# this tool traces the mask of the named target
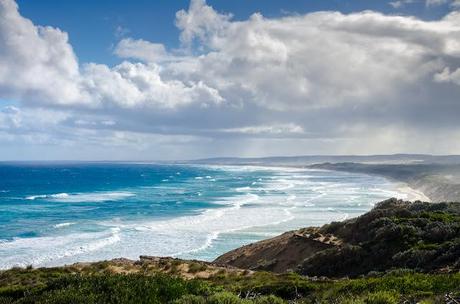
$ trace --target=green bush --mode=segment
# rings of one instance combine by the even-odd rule
[[[286,302],[281,299],[275,296],[271,295],[269,296],[265,296],[259,297],[253,300],[253,303],[256,304],[283,304]]]
[[[86,304],[97,303],[124,303],[168,303],[187,295],[191,294],[198,295],[208,294],[210,287],[203,281],[194,280],[188,281],[168,275],[158,274],[153,276],[135,275],[107,274],[99,274],[97,275],[66,275],[56,279],[50,280],[47,284],[40,288],[30,289],[25,292],[14,292],[16,289],[0,291],[0,296],[13,298],[13,300],[21,300],[21,303],[82,303]]]
[[[205,264],[197,263],[192,263],[189,267],[188,272],[191,273],[195,273],[199,272],[204,271],[208,268],[207,267]]]
[[[209,304],[241,304],[242,300],[236,295],[232,293],[228,292],[220,292],[211,296],[208,301]]]
[[[365,298],[364,303],[369,304],[396,304],[400,301],[399,300],[398,296],[393,293],[386,291],[382,291],[370,294]]]
[[[205,304],[207,303],[206,299],[202,296],[190,295],[186,295],[175,301],[172,303],[177,304]]]

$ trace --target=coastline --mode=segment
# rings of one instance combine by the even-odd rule
[[[408,196],[404,200],[415,201],[432,202],[431,199],[427,196],[421,191],[417,189],[415,189],[404,183],[401,183],[397,188],[398,191]]]
[[[33,205],[43,205],[49,200],[48,205],[56,212],[57,206],[77,208],[81,206],[102,207],[116,211],[114,216],[120,216],[118,209],[124,199],[114,200],[109,191],[125,191],[130,192],[129,205],[154,210],[159,205],[150,205],[151,200],[163,201],[176,209],[182,207],[179,201],[209,201],[211,204],[198,204],[195,212],[150,219],[146,216],[129,222],[95,219],[95,233],[81,233],[77,217],[62,217],[49,224],[49,229],[54,235],[46,239],[46,234],[35,237],[14,239],[6,245],[0,246],[0,254],[3,258],[0,268],[32,265],[36,267],[55,266],[81,261],[95,261],[120,257],[135,259],[141,254],[160,256],[174,256],[193,259],[211,260],[223,253],[248,243],[294,229],[312,225],[319,225],[360,215],[377,202],[397,194],[395,183],[363,174],[361,178],[348,180],[349,174],[326,170],[318,170],[295,166],[227,166],[210,170],[206,164],[192,169],[188,168],[166,168],[165,176],[158,177],[159,191],[141,187],[109,189],[104,192],[98,192],[89,187],[86,193],[68,189],[65,196],[60,188],[43,191],[37,189],[24,194],[24,198],[32,195],[38,199],[25,201],[24,213]],[[164,191],[174,193],[177,198],[173,203],[161,196]],[[91,203],[89,198],[102,193],[106,202]],[[186,179],[190,182],[187,186],[190,193],[183,194],[181,181]],[[230,191],[214,194],[216,184]],[[163,181],[174,173],[174,180]],[[46,242],[46,246],[35,245],[39,242]],[[133,238],[141,241],[131,244]],[[357,201],[356,197],[362,197],[362,201]],[[79,214],[85,215],[85,208]],[[327,202],[321,207],[324,198]],[[16,254],[21,249],[22,255]],[[158,197],[151,194],[159,193]]]
[[[397,178],[391,177],[386,174],[380,173],[360,171],[336,169],[332,168],[321,168],[321,164],[316,164],[307,166],[303,165],[281,165],[263,164],[259,163],[257,164],[246,164],[242,165],[236,164],[219,165],[220,166],[231,167],[235,166],[240,167],[262,168],[291,170],[296,169],[322,170],[327,171],[345,172],[354,173],[359,173],[371,176],[379,176],[384,178],[396,184],[396,189],[397,191],[406,195],[406,197],[399,197],[397,198],[412,201],[434,202],[420,187],[415,187],[410,184],[412,184]],[[209,166],[219,166],[215,164],[213,164]],[[421,179],[417,181],[421,181]]]
[[[105,294],[111,299],[118,291],[125,299],[127,294],[142,295],[137,302],[145,298],[142,292],[138,292],[137,285],[154,290],[164,290],[170,286],[176,287],[180,284],[209,284],[219,290],[225,290],[226,298],[233,293],[235,299],[243,299],[242,286],[250,292],[257,293],[260,298],[270,295],[269,302],[247,301],[234,303],[288,303],[293,299],[330,299],[333,303],[344,299],[341,292],[346,284],[360,287],[360,296],[369,298],[369,290],[374,290],[376,282],[382,281],[379,285],[391,291],[382,290],[379,295],[391,292],[408,297],[406,293],[415,282],[421,281],[414,292],[420,293],[420,286],[439,286],[441,281],[447,286],[444,290],[430,289],[425,293],[438,299],[451,290],[455,290],[459,274],[454,272],[454,261],[440,265],[434,264],[435,259],[428,260],[426,266],[413,272],[392,272],[399,263],[406,263],[401,266],[412,271],[412,259],[404,260],[406,233],[396,234],[400,238],[392,243],[403,244],[398,247],[388,245],[386,239],[375,239],[376,231],[386,231],[382,235],[392,232],[402,217],[414,226],[420,221],[416,219],[421,213],[439,209],[429,204],[430,200],[422,191],[412,188],[410,184],[380,175],[384,178],[377,180],[383,184],[390,180],[392,189],[385,194],[397,197],[376,203],[374,207],[363,215],[347,221],[341,220],[332,224],[306,228],[285,232],[277,236],[230,250],[213,261],[154,256],[141,256],[136,259],[117,258],[92,262],[80,262],[53,267],[39,267],[11,268],[0,271],[3,281],[4,295],[13,295],[19,299],[58,298],[62,295],[72,298],[82,290],[93,297]],[[442,254],[455,258],[455,252],[448,247],[435,245]],[[460,212],[460,207],[443,210],[445,216],[454,216]],[[416,239],[410,245],[424,244],[427,233],[416,234],[422,239]],[[209,297],[209,288],[203,296],[190,295],[192,299],[202,299],[201,304]],[[380,221],[384,226],[368,225],[375,218]],[[440,216],[429,218],[441,226]],[[404,283],[395,284],[402,290],[393,290],[395,279]],[[451,208],[455,203],[438,205],[444,208]],[[393,256],[403,257],[398,260],[387,258]],[[280,296],[279,301],[272,302],[275,296]],[[161,284],[161,289],[156,288],[153,284]],[[170,301],[167,303],[189,303],[185,302]],[[355,238],[356,234],[360,236],[358,244]],[[33,290],[32,294],[21,290]],[[379,175],[360,172],[365,175]],[[295,285],[295,291],[288,293]],[[378,242],[377,250],[372,250]],[[317,290],[312,294],[312,286]],[[171,287],[172,293],[178,291]],[[353,301],[359,296],[353,295]],[[327,169],[323,171],[339,171]],[[98,286],[110,287],[102,289]],[[416,208],[410,208],[414,203]]]
[[[432,202],[460,202],[460,165],[424,164],[411,164],[405,165],[383,164],[344,163],[343,163],[324,163],[307,166],[308,168],[347,172],[354,173],[362,173],[376,176],[380,176],[405,185],[401,188],[409,187],[413,190],[403,189],[404,192],[409,192],[412,198],[425,200],[426,197]]]

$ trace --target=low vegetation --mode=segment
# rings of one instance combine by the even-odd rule
[[[344,278],[335,280],[304,277],[296,273],[276,274],[265,272],[239,272],[222,270],[207,278],[186,278],[180,273],[167,273],[148,262],[139,263],[126,264],[121,272],[117,262],[108,262],[91,264],[81,267],[42,268],[38,269],[13,269],[0,273],[0,303],[82,303],[86,304],[115,303],[163,303],[186,304],[228,304],[329,303],[443,303],[447,296],[459,300],[457,292],[460,292],[460,273],[438,274],[417,273],[411,270],[395,270],[384,273],[373,273],[361,278],[351,279]]]
[[[383,271],[398,268],[412,269],[421,272],[451,272],[460,270],[460,203],[430,203],[418,202],[412,203],[394,199],[391,199],[380,203],[371,211],[357,218],[342,222],[337,222],[321,227],[320,232],[333,235],[341,239],[344,245],[332,248],[319,252],[305,260],[299,269],[302,274],[335,277],[364,275],[371,271]]]

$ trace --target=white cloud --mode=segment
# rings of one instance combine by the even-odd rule
[[[314,143],[327,154],[345,147],[351,153],[366,153],[369,146],[361,142],[372,141],[372,151],[397,142],[400,133],[399,150],[412,148],[416,134],[433,134],[440,129],[457,128],[455,115],[460,109],[456,97],[460,92],[460,13],[454,11],[438,21],[424,21],[410,16],[395,16],[369,11],[347,14],[336,12],[320,12],[277,18],[268,18],[256,13],[246,20],[234,21],[231,15],[217,12],[202,0],[192,0],[189,9],[178,11],[175,23],[181,32],[182,49],[168,52],[163,44],[125,37],[117,45],[113,53],[126,61],[113,67],[97,63],[79,63],[65,32],[55,28],[37,26],[19,14],[16,3],[12,0],[0,0],[0,99],[13,99],[19,106],[4,109],[0,114],[0,128],[4,136],[14,134],[23,138],[36,136],[41,141],[86,142],[135,146],[149,140],[167,145],[167,137],[173,138],[171,144],[186,144],[203,153],[233,151],[244,154],[244,147],[258,148],[262,152],[307,149]],[[385,133],[386,140],[373,141],[387,124],[402,131]],[[294,139],[279,148],[279,140],[285,137]],[[224,144],[242,137],[242,143]],[[429,150],[433,146],[428,143],[419,147]],[[426,141],[440,139],[434,135]],[[395,1],[408,4],[412,0]],[[208,140],[215,144],[206,148]],[[153,149],[151,145],[145,144],[146,149]]]
[[[197,103],[200,106],[206,106],[213,103],[221,103],[223,99],[216,90],[206,86],[202,81],[191,82],[187,85],[178,80],[172,80],[164,81],[160,75],[161,67],[155,64],[147,64],[124,62],[111,69],[105,65],[97,64],[88,64],[84,66],[82,81],[82,85],[93,101],[93,105],[97,107],[117,107],[143,110],[159,108],[173,109],[177,107],[193,103]]]
[[[302,127],[295,124],[290,123],[286,124],[265,125],[257,126],[253,126],[225,129],[221,131],[228,133],[237,133],[255,135],[281,135],[286,136],[295,135],[299,135],[305,133]]]
[[[129,58],[136,59],[147,62],[156,62],[164,60],[170,57],[167,52],[163,44],[153,43],[140,39],[136,40],[129,38],[125,38],[120,41],[115,48],[114,53],[118,56],[122,58]]]
[[[197,38],[202,41],[205,41],[212,37],[214,39],[218,38],[219,32],[224,30],[230,24],[231,14],[220,14],[211,7],[207,5],[205,0],[191,0],[188,11],[182,10],[176,13],[176,26],[181,30],[180,39],[183,44],[187,46],[190,46],[194,39]]]
[[[446,67],[446,56],[458,57],[460,52],[458,16],[455,12],[438,22],[426,22],[409,17],[385,15],[373,12],[364,12],[347,15],[331,12],[322,12],[269,20],[256,13],[247,21],[232,22],[230,15],[219,14],[201,0],[193,0],[188,11],[178,11],[176,24],[182,30],[181,40],[189,45],[196,37],[207,51],[201,55],[160,63],[169,56],[163,45],[127,38],[120,41],[115,50],[117,56],[148,62],[142,63],[125,62],[112,68],[105,65],[94,63],[84,64],[80,70],[66,34],[57,29],[38,27],[19,15],[16,4],[11,0],[1,0],[2,25],[0,42],[2,47],[0,81],[2,98],[18,97],[22,100],[61,104],[79,104],[90,108],[173,109],[194,104],[200,107],[224,103],[234,107],[250,103],[273,110],[282,110],[330,107],[345,104],[375,103],[383,99],[395,101],[405,88],[434,75]]]
[[[32,22],[19,14],[17,4],[11,0],[0,0],[0,98],[14,98],[29,103],[64,105],[78,105],[87,108],[104,108],[118,106],[124,108],[151,109],[155,107],[171,109],[178,106],[196,103],[200,106],[206,106],[213,103],[219,103],[223,100],[215,89],[209,87],[201,81],[191,81],[184,83],[179,79],[163,80],[160,66],[153,64],[145,64],[125,62],[112,68],[105,65],[92,63],[84,65],[81,71],[69,41],[67,34],[55,28],[35,26]],[[157,60],[167,55],[163,46],[139,40],[123,39],[115,50],[119,56],[146,60]]]
[[[450,2],[452,0],[426,0],[426,6],[436,6],[445,4]]]
[[[430,7],[443,5],[450,4],[448,5],[454,9],[456,9],[460,8],[460,0],[426,0],[425,4],[426,4],[427,7]]]
[[[399,0],[397,1],[393,1],[389,2],[389,3],[392,7],[396,9],[406,6],[407,4],[411,4],[415,2],[415,0]]]
[[[9,98],[17,98],[25,100],[39,99],[59,103],[77,102],[80,98],[80,91],[78,87],[78,80],[79,76],[78,63],[71,47],[68,43],[68,37],[66,33],[58,29],[50,27],[35,26],[31,21],[19,15],[17,4],[11,0],[0,0],[0,97]]]
[[[455,70],[452,73],[448,67],[443,70],[443,71],[439,73],[434,76],[434,80],[441,83],[442,82],[452,82],[458,85],[460,85],[460,68]]]
[[[411,17],[389,16],[373,12],[364,12],[347,15],[331,12],[320,12],[301,16],[267,19],[256,13],[248,21],[232,22],[225,18],[214,18],[220,26],[216,25],[211,28],[200,27],[208,18],[206,14],[201,22],[196,15],[190,29],[183,27],[184,32],[199,32],[203,44],[212,51],[185,63],[181,62],[171,64],[167,68],[172,69],[177,77],[196,80],[200,79],[218,90],[225,99],[231,102],[251,102],[267,108],[279,110],[336,106],[342,104],[376,103],[383,99],[398,100],[402,90],[421,81],[426,77],[430,78],[445,65],[445,56],[459,56],[457,15],[453,14],[438,22],[425,22]]]

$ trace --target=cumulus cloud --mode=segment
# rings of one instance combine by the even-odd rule
[[[118,56],[122,58],[127,58],[136,59],[147,62],[156,62],[168,59],[170,57],[167,52],[163,44],[156,43],[152,43],[141,39],[136,40],[129,38],[125,38],[120,41],[115,48],[114,53]]]
[[[208,41],[211,39],[217,39],[221,31],[225,30],[230,23],[232,16],[231,14],[221,14],[217,12],[211,7],[207,5],[205,0],[191,0],[188,11],[181,10],[176,13],[176,26],[181,30],[180,39],[182,43],[188,46],[197,38],[201,41]]]
[[[458,0],[426,0],[425,4],[426,4],[427,7],[430,7],[444,5],[448,4],[453,8],[455,9],[460,8],[460,1]]]
[[[77,102],[81,98],[78,86],[79,71],[77,59],[69,43],[67,34],[56,28],[36,26],[29,20],[19,15],[17,3],[10,0],[0,0],[0,97],[9,98],[16,98],[24,100],[31,100],[35,99],[48,100],[57,103]]]
[[[151,109],[160,108],[173,109],[179,106],[197,102],[200,106],[206,106],[210,103],[219,103],[223,101],[217,90],[209,87],[201,81],[191,82],[187,85],[179,80],[172,80],[164,81],[160,75],[161,67],[153,63],[148,65],[139,63],[124,62],[112,68],[105,65],[92,63],[84,66],[83,76],[81,82],[87,94],[91,96],[93,103],[96,107],[118,107],[132,109]]]
[[[392,7],[396,9],[406,6],[407,4],[411,4],[415,2],[415,0],[400,0],[396,1],[390,1],[389,3]]]
[[[435,22],[425,22],[411,17],[389,16],[374,12],[365,12],[346,15],[335,12],[321,12],[270,20],[256,13],[247,21],[231,22],[226,18],[214,18],[214,23],[221,23],[212,27],[200,26],[208,18],[206,13],[203,21],[196,20],[196,12],[190,32],[199,32],[202,43],[212,51],[186,63],[174,63],[169,66],[178,76],[188,79],[202,79],[218,90],[225,99],[235,103],[242,100],[275,110],[328,107],[344,104],[377,103],[382,100],[398,102],[403,90],[411,86],[422,85],[425,78],[429,78],[444,67],[449,56],[458,57],[458,15],[453,13],[443,20]]]
[[[80,67],[72,48],[68,41],[68,34],[55,28],[36,26],[29,20],[20,15],[17,4],[12,0],[0,0],[0,98],[14,98],[27,103],[36,103],[62,105],[76,105],[91,108],[102,108],[114,106],[144,108],[158,107],[163,108],[171,108],[196,102],[200,106],[223,101],[217,91],[209,87],[201,81],[183,83],[180,79],[162,80],[161,69],[158,65],[125,62],[112,68],[105,65],[90,63]],[[123,39],[114,52],[120,56],[150,61],[155,61],[166,56],[164,46],[140,40]]]
[[[122,36],[113,53],[125,61],[113,67],[98,63],[79,63],[66,34],[57,28],[37,26],[19,14],[17,4],[12,0],[0,0],[0,98],[20,102],[17,106],[3,109],[0,113],[0,125],[5,135],[17,130],[31,134],[33,129],[43,130],[45,125],[25,123],[34,120],[28,108],[41,109],[42,121],[52,121],[45,135],[75,142],[82,141],[85,136],[109,145],[124,142],[128,145],[137,145],[144,140],[159,142],[170,136],[175,143],[188,145],[184,158],[193,150],[208,156],[214,153],[241,154],[257,151],[270,154],[291,151],[310,153],[345,151],[349,153],[379,153],[412,151],[429,152],[437,150],[430,143],[440,140],[435,134],[439,131],[457,135],[460,106],[456,100],[460,93],[460,13],[454,12],[437,21],[425,21],[409,16],[395,16],[369,11],[346,14],[330,11],[275,18],[267,18],[257,13],[246,20],[234,21],[231,14],[216,11],[203,0],[192,0],[188,9],[177,12],[175,22],[180,31],[181,50],[169,52],[163,44]],[[426,143],[415,146],[412,138],[420,138],[420,134],[426,134]],[[458,152],[455,147],[440,144],[447,153]],[[59,113],[60,120],[51,120],[49,112]],[[395,2],[393,6],[412,3],[408,0]],[[85,135],[75,137],[68,133]],[[198,144],[210,141],[211,145]]]

